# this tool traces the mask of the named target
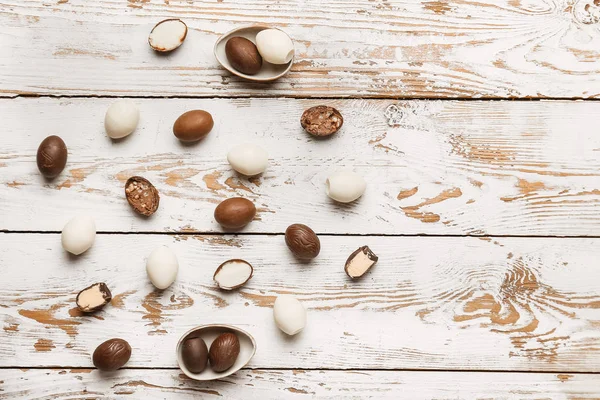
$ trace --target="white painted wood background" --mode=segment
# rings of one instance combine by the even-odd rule
[[[206,1],[166,0],[0,0],[2,51],[0,55],[0,93],[8,97],[20,94],[142,96],[251,96],[390,97],[501,98],[528,97],[593,98],[600,96],[600,5],[593,0],[429,0],[332,0],[325,6],[322,1],[218,0]],[[283,28],[296,40],[297,60],[290,75],[272,84],[251,84],[234,77],[219,67],[212,54],[213,45],[219,36],[235,27],[254,23],[272,24]],[[187,41],[176,53],[158,58],[147,45],[148,32],[157,21],[167,17],[182,17],[191,28]]]
[[[600,82],[600,4],[591,0],[385,0],[319,1],[41,0],[0,0],[0,201],[0,399],[231,398],[600,399],[600,137],[598,133]],[[250,84],[227,74],[211,55],[217,36],[235,27],[257,22],[281,26],[296,40],[297,60],[290,74],[273,84]],[[255,335],[259,349],[247,369],[219,382],[201,383],[184,378],[176,365],[173,347],[181,334],[197,324],[221,322],[238,325]],[[103,132],[103,114],[114,97],[136,97],[142,116],[138,131],[123,141],[111,142]],[[259,143],[271,153],[271,165],[262,177],[249,180],[233,174],[225,159],[229,147],[244,140]],[[94,215],[100,232],[92,249],[80,257],[70,257],[61,250],[59,231],[76,212]],[[355,204],[340,207],[323,194],[326,176],[340,166],[352,167],[369,181],[367,193]],[[211,217],[217,203],[230,196],[250,197],[260,210],[255,221],[238,234],[224,234]],[[296,338],[287,338],[273,326],[271,306],[277,294],[294,293],[308,307],[309,326]],[[176,283],[163,293],[155,292],[145,276],[145,257],[160,243],[174,248],[182,266]],[[123,198],[123,182],[134,173],[148,177],[162,193],[159,212],[148,220],[135,216]],[[303,109],[323,103],[337,107],[345,117],[344,129],[329,140],[312,140],[298,124]],[[149,29],[164,17],[182,17],[191,29],[185,44],[171,56],[159,57],[146,46]],[[172,122],[183,112],[197,107],[212,112],[216,127],[204,142],[184,147],[171,135]],[[322,254],[311,264],[298,264],[284,245],[282,233],[293,222],[307,223],[321,235]],[[34,155],[41,140],[52,133],[63,137],[70,151],[67,169],[52,182],[39,177]],[[110,375],[93,370],[90,355],[98,344],[111,336],[127,338],[134,352],[126,368]],[[243,257],[255,265],[255,277],[237,293],[217,291],[211,276],[222,260]],[[102,312],[86,317],[75,310],[75,293],[95,281],[106,281],[116,298]],[[381,260],[364,280],[353,282],[342,271],[348,253],[367,243]],[[398,104],[403,116],[397,126],[389,127],[383,111],[391,104]],[[530,101],[494,101],[490,99],[534,99]]]
[[[3,100],[4,121],[12,133],[0,136],[0,207],[13,209],[0,223],[0,229],[15,230],[60,231],[72,212],[94,214],[100,231],[154,231],[221,232],[211,216],[217,203],[228,197],[243,196],[254,200],[259,210],[258,217],[243,232],[282,233],[290,223],[301,221],[321,233],[384,234],[556,235],[577,236],[597,234],[600,223],[600,136],[594,127],[600,119],[600,102],[519,102],[409,101],[400,103],[403,114],[402,126],[390,128],[383,114],[390,100],[338,100],[327,103],[338,107],[346,118],[340,134],[326,141],[311,139],[298,123],[302,111],[322,100],[262,99],[137,99],[142,114],[139,131],[122,141],[112,142],[103,131],[103,116],[112,99],[41,99]],[[257,142],[271,154],[271,164],[263,176],[250,180],[237,176],[225,159],[229,147],[241,142]],[[324,194],[326,177],[339,167],[353,168],[368,180],[368,192],[352,206],[337,205]],[[123,185],[129,177],[139,173],[154,183],[162,195],[160,209],[151,219],[135,218],[123,196]],[[62,136],[70,149],[67,170],[53,182],[46,182],[36,169],[35,150],[43,138],[53,133]],[[172,122],[184,111],[196,108],[207,109],[214,115],[216,127],[203,143],[183,146],[172,134]]]
[[[134,348],[128,367],[176,367],[174,349],[179,336],[195,326],[210,323],[229,323],[242,327],[255,337],[259,348],[249,367],[262,368],[346,369],[356,367],[372,369],[441,369],[595,372],[600,368],[598,353],[600,296],[598,292],[600,239],[518,238],[410,237],[322,237],[322,252],[316,261],[304,265],[292,259],[281,235],[258,236],[136,235],[99,235],[92,249],[75,259],[62,251],[59,234],[1,234],[2,248],[12,250],[0,256],[0,265],[22,265],[6,269],[6,279],[0,292],[7,328],[0,346],[0,367],[55,366],[93,367],[88,353],[107,337],[124,337]],[[295,338],[287,338],[273,325],[271,307],[276,296],[286,293],[296,295],[308,309],[308,327]],[[158,245],[169,245],[179,257],[180,267],[177,282],[164,292],[154,291],[145,274],[145,257]],[[249,283],[237,292],[219,292],[212,279],[215,268],[225,260],[240,257],[252,263],[256,271]],[[105,281],[116,298],[111,305],[93,316],[81,316],[73,302],[78,291],[96,281]],[[353,250],[367,243],[381,260],[362,281],[352,281],[343,271],[345,259]]]

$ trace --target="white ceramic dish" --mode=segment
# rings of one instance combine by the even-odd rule
[[[233,68],[226,57],[225,46],[228,40],[232,37],[238,36],[246,38],[256,44],[256,34],[261,31],[267,29],[278,29],[265,25],[253,25],[235,29],[222,35],[215,44],[214,49],[214,54],[219,63],[226,69],[233,74],[248,80],[253,81],[264,82],[276,80],[286,74],[291,68],[294,61],[294,56],[289,63],[280,65],[269,63],[263,60],[263,64],[260,71],[254,75],[248,75],[240,72]]]
[[[212,325],[204,325],[193,328],[184,334],[177,343],[176,352],[177,360],[180,368],[188,378],[200,381],[208,381],[223,378],[233,374],[245,366],[249,362],[256,352],[256,343],[253,337],[245,331],[239,328],[228,325],[210,324]],[[227,370],[219,373],[212,371],[209,364],[202,373],[191,373],[185,366],[182,360],[181,350],[183,341],[192,333],[198,332],[200,330],[200,336],[205,342],[209,350],[213,341],[222,333],[231,332],[236,334],[240,343],[240,352],[234,365]]]

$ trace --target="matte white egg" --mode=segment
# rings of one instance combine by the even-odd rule
[[[287,64],[293,59],[294,53],[294,46],[292,41],[288,35],[279,29],[266,29],[259,32],[256,36],[256,44],[259,52],[263,59],[268,62],[274,64]]]
[[[251,144],[243,144],[236,146],[230,150],[227,156],[228,161],[234,170],[235,170],[241,174],[248,176],[254,176],[264,172],[268,164],[268,154],[264,149],[257,145]]]
[[[332,174],[326,181],[326,192],[329,197],[336,201],[344,203],[352,202],[362,196],[366,189],[366,181],[359,175],[349,170],[341,170]]]
[[[273,309],[275,323],[280,330],[289,335],[295,335],[305,328],[307,319],[306,311],[303,305],[294,297],[290,295],[280,295],[275,301]]]
[[[117,139],[125,137],[132,133],[136,128],[139,122],[139,111],[135,103],[130,100],[125,99],[119,100],[112,104],[108,109],[105,116],[105,129],[108,136],[114,139]]]
[[[95,239],[96,233],[96,228],[94,220],[92,217],[85,215],[81,215],[73,218],[65,225],[62,231],[61,238],[62,247],[67,251],[75,255],[79,255],[88,250],[92,245]]]
[[[146,268],[149,279],[155,287],[162,290],[168,288],[175,280],[178,272],[179,266],[177,258],[174,252],[169,248],[165,246],[160,246],[151,253],[147,260]]]

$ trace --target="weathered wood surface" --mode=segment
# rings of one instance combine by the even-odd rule
[[[216,382],[193,382],[177,370],[122,370],[115,373],[103,373],[93,370],[71,369],[49,370],[3,370],[0,382],[0,399],[99,399],[160,399],[237,398],[269,400],[318,398],[323,399],[380,399],[441,400],[506,399],[539,400],[543,399],[564,400],[600,399],[600,376],[588,374],[477,373],[366,371],[243,370],[232,376]]]
[[[472,1],[368,0],[324,3],[318,0],[302,1],[250,1],[114,0],[0,0],[0,93],[5,96],[24,94],[140,96],[293,96],[346,97],[351,96],[453,98],[577,97],[592,98],[600,95],[600,4],[594,0],[491,0]],[[291,73],[274,84],[252,84],[233,77],[219,66],[212,53],[213,45],[220,35],[236,27],[255,23],[265,23],[283,28],[295,39],[296,61]],[[186,41],[179,50],[168,56],[155,55],[147,44],[147,36],[153,25],[166,17],[183,18],[191,30]]]
[[[402,117],[398,127],[389,127],[383,111],[392,103],[384,100],[340,100],[325,102],[338,107],[346,118],[343,130],[329,140],[315,140],[304,133],[298,121],[303,110],[322,101],[286,99],[139,99],[142,118],[138,131],[122,141],[113,142],[104,134],[103,119],[111,99],[17,99],[0,101],[5,132],[0,137],[0,230],[60,231],[72,214],[87,213],[95,217],[100,231],[172,231],[221,232],[212,215],[217,203],[228,197],[243,196],[254,200],[259,209],[258,218],[243,231],[268,233],[283,232],[290,223],[303,222],[319,232],[361,234],[402,234],[597,235],[600,230],[600,137],[594,128],[600,118],[600,102],[506,102],[412,101],[400,103]],[[368,179],[367,193],[354,205],[338,206],[325,196],[325,180],[332,171],[342,166],[351,167]],[[237,176],[226,161],[226,154],[231,145],[253,141],[268,149],[272,161],[264,176],[250,180]],[[173,121],[183,112],[198,107],[212,112],[217,125],[206,140],[193,146],[182,146],[171,133]],[[162,197],[159,211],[150,219],[137,218],[124,199],[124,180],[135,174],[143,175],[156,185]],[[68,166],[61,176],[50,182],[41,177],[34,162],[37,147],[43,138],[53,133],[63,137],[69,149]]]
[[[0,234],[0,273],[3,282],[0,288],[1,325],[0,336],[0,367],[56,366],[91,368],[90,355],[98,344],[111,337],[123,337],[134,347],[129,367],[176,367],[174,349],[179,336],[198,324],[227,323],[239,326],[254,335],[259,347],[250,365],[254,368],[402,369],[499,370],[581,372],[600,371],[600,292],[597,285],[600,278],[600,239],[518,238],[467,238],[321,237],[322,251],[317,261],[304,266],[292,258],[282,236],[99,235],[92,249],[79,258],[70,257],[61,249],[59,234]],[[154,291],[145,273],[145,258],[159,244],[167,244],[177,253],[181,267],[176,283],[162,293]],[[285,293],[296,295],[308,310],[308,327],[296,337],[287,337],[274,326],[271,307],[276,296]],[[217,291],[211,277],[218,264],[230,258],[244,258],[255,266],[255,275],[243,289],[229,293]],[[81,316],[74,304],[76,292],[97,281],[105,281],[116,297],[103,311],[91,316]],[[351,281],[342,269],[350,252],[367,243],[381,259],[371,272],[360,281]]]

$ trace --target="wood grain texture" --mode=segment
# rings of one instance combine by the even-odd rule
[[[389,127],[383,112],[391,102],[379,100],[341,100],[325,102],[339,108],[346,120],[343,129],[330,140],[316,140],[304,132],[298,123],[303,110],[322,101],[285,99],[160,99],[138,101],[142,115],[139,129],[123,141],[111,141],[104,132],[103,121],[110,99],[19,99],[1,101],[5,133],[0,138],[0,230],[59,231],[76,212],[94,215],[99,231],[221,232],[212,215],[217,203],[228,197],[243,196],[255,201],[259,216],[243,232],[282,233],[289,224],[301,222],[322,233],[393,234],[597,235],[600,230],[600,135],[592,128],[600,118],[600,102],[501,102],[417,101],[401,102],[399,126]],[[261,177],[249,180],[235,174],[225,159],[229,147],[242,142],[254,142],[264,147],[271,155],[271,164]],[[351,167],[369,181],[366,194],[353,205],[337,205],[325,195],[325,180],[330,173],[341,167]],[[184,147],[171,133],[173,121],[184,111],[199,108],[212,112],[216,127],[202,143]],[[124,183],[131,175],[143,175],[161,192],[159,211],[150,219],[137,218],[124,199]],[[70,151],[66,170],[52,182],[41,178],[35,163],[36,149],[44,137],[53,134],[63,137]]]
[[[600,376],[585,374],[476,373],[430,372],[363,371],[252,370],[243,370],[232,376],[215,382],[194,382],[177,370],[122,370],[115,373],[101,373],[95,370],[69,369],[49,370],[2,370],[4,381],[0,381],[0,399],[99,399],[182,399],[239,398],[269,400],[318,398],[323,399],[378,399],[442,400],[505,399],[538,400],[550,398],[554,400],[595,399],[600,398]]]
[[[456,1],[374,0],[333,1],[326,6],[320,1],[280,1],[250,0],[246,1],[120,0],[0,0],[0,93],[6,97],[20,94],[141,96],[293,96],[346,97],[350,96],[447,98],[598,97],[600,92],[600,6],[595,0],[506,0]],[[212,53],[213,45],[220,35],[234,28],[254,23],[264,23],[284,28],[296,42],[296,61],[290,74],[273,84],[248,83],[232,76],[219,66]],[[167,17],[183,18],[191,30],[181,49],[167,56],[156,55],[148,46],[147,37],[153,25]]]
[[[342,237],[321,236],[322,254],[311,264],[301,264],[292,258],[282,236],[98,235],[93,247],[80,258],[69,257],[61,248],[59,234],[0,234],[0,256],[0,272],[4,279],[0,289],[0,367],[59,366],[89,368],[94,347],[111,337],[128,339],[134,350],[128,367],[176,367],[174,349],[179,336],[195,326],[210,323],[231,323],[251,333],[257,341],[257,353],[249,365],[253,368],[398,369],[495,370],[583,372],[600,372],[600,302],[599,279],[600,239],[444,238]],[[163,292],[154,291],[145,274],[145,258],[161,243],[170,246],[179,257],[180,269],[176,284]],[[277,295],[295,294],[309,311],[307,328],[291,339],[275,328],[271,307]],[[219,292],[211,278],[217,265],[230,258],[242,258],[254,265],[254,276],[242,290],[231,292]],[[97,281],[106,281],[114,296],[113,303],[97,314],[85,316],[75,309],[75,293]],[[364,279],[352,282],[343,271],[344,261],[353,250],[366,243],[379,257],[379,261]]]

